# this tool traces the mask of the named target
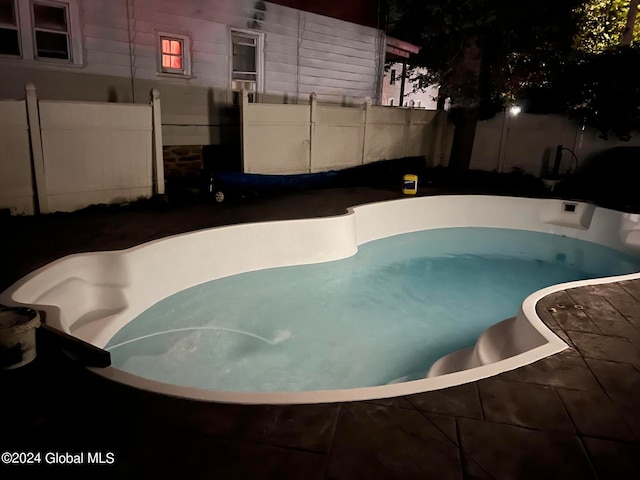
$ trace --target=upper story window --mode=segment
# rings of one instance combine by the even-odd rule
[[[32,1],[28,0],[0,0],[0,55],[12,55],[28,60],[58,61],[82,65],[82,47],[80,35],[80,26],[78,6],[77,0],[59,0],[55,1],[43,0]]]
[[[247,90],[254,93],[262,92],[263,88],[263,34],[256,32],[231,29],[231,86],[232,90]]]
[[[14,0],[0,0],[0,55],[9,55],[20,56],[20,44],[18,24],[17,11]]]
[[[173,74],[185,76],[189,76],[191,72],[190,57],[190,50],[189,37],[181,35],[158,33],[159,43],[159,71],[162,73]]]
[[[71,60],[70,47],[70,37],[67,5],[51,3],[37,3],[33,2],[33,25],[35,41],[35,52],[37,58],[49,58]]]
[[[162,38],[162,65],[163,69],[172,70],[183,71],[183,52],[184,50],[182,41],[178,39]]]
[[[392,69],[390,73],[390,85],[394,85],[396,81],[396,70],[394,69]]]

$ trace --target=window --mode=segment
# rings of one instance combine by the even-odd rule
[[[162,38],[162,68],[168,70],[176,70],[182,73],[183,71],[183,44],[181,40],[176,39]]]
[[[33,3],[33,25],[35,41],[35,54],[36,58],[48,58],[70,60],[72,55],[70,55],[68,10],[66,5],[43,3]]]
[[[263,37],[260,33],[241,30],[231,30],[231,86],[232,90],[247,90],[254,93],[262,92],[262,51]]]
[[[391,71],[390,81],[390,85],[394,85],[396,81],[396,71],[397,70],[393,69]]]
[[[78,0],[39,0],[35,1],[25,0],[0,0],[0,55],[12,55],[27,60],[37,60],[71,63],[82,66],[82,48]]]
[[[14,0],[0,0],[0,55],[11,55],[20,56],[20,45],[16,6]]]
[[[181,35],[162,33],[158,33],[159,47],[159,57],[158,61],[160,73],[176,75],[189,76],[191,72],[190,57],[190,46],[189,37]]]

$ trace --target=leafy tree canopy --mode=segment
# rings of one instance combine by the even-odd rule
[[[479,118],[487,118],[516,102],[532,113],[569,113],[599,128],[605,137],[611,131],[622,138],[627,138],[631,130],[640,128],[640,87],[633,75],[640,62],[640,18],[635,23],[630,46],[619,47],[631,12],[638,4],[632,0],[540,0],[525,2],[498,0],[390,0],[388,27],[390,34],[422,46],[420,53],[411,59],[413,67],[426,67],[429,73],[410,71],[411,77],[424,85],[440,84],[440,97],[451,97],[453,109],[479,110]]]
[[[442,96],[451,97],[453,107],[480,108],[482,117],[490,116],[515,98],[516,89],[529,84],[546,82],[550,64],[557,63],[573,48],[573,38],[576,33],[576,7],[581,3],[577,0],[539,0],[531,2],[518,2],[499,0],[390,0],[388,32],[422,47],[420,52],[412,61],[413,65],[426,67],[430,70],[422,84],[440,84]]]
[[[553,90],[565,112],[598,129],[605,139],[612,133],[622,140],[628,140],[634,130],[640,132],[640,84],[634,74],[640,62],[640,46],[611,48],[596,55],[582,55],[567,66],[554,85]]]
[[[584,2],[576,8],[578,27],[574,40],[576,49],[583,53],[597,54],[619,46],[626,26],[630,5],[629,0],[589,0]],[[632,37],[635,43],[640,42],[640,22],[636,21]]]

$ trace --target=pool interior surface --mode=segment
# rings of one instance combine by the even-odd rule
[[[594,243],[536,232],[487,228],[448,228],[399,235],[361,245],[356,256],[327,263],[270,269],[246,273],[213,281],[177,293],[152,306],[119,331],[108,344],[114,366],[143,377],[170,384],[226,391],[293,391],[339,389],[381,385],[424,378],[432,363],[444,355],[471,346],[488,326],[516,315],[524,298],[540,288],[564,282],[640,271],[640,259]]]

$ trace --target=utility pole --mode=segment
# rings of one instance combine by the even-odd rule
[[[399,107],[403,106],[404,95],[406,76],[406,70],[407,64],[406,59],[407,58],[403,59],[402,67],[401,82],[400,90]]]

